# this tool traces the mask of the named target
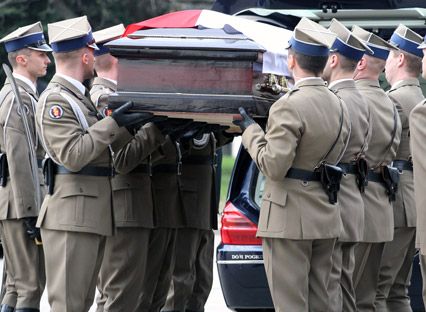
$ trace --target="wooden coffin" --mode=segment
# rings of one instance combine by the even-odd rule
[[[266,117],[269,109],[277,97],[264,95],[265,93],[259,92],[259,86],[265,79],[262,73],[262,48],[242,34],[229,34],[220,29],[154,29],[139,31],[126,38],[121,38],[108,44],[112,54],[118,58],[118,92],[110,96],[109,107],[114,109],[130,100],[134,102],[135,110],[152,112],[156,115],[164,115],[175,118],[186,118],[216,124],[231,126],[234,118],[238,118],[238,109],[241,105],[252,115],[260,118]]]

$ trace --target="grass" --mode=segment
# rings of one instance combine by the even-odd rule
[[[220,197],[219,211],[222,211],[223,208],[225,203],[229,184],[229,182],[234,164],[235,160],[231,155],[223,155],[222,164],[221,188]]]

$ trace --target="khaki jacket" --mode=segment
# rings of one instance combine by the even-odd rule
[[[330,204],[328,198],[319,181],[304,182],[296,179],[284,178],[291,167],[312,171],[323,159],[335,142],[336,144],[325,160],[329,163],[338,163],[340,154],[343,154],[349,134],[350,122],[346,105],[326,87],[324,81],[320,78],[307,78],[297,82],[293,89],[272,105],[269,114],[266,133],[257,124],[249,126],[243,134],[242,139],[243,144],[260,170],[266,177],[265,187],[257,234],[262,237],[273,237],[291,239],[316,239],[335,238],[339,236],[342,230],[339,204]]]
[[[116,153],[114,163],[117,172],[122,173],[115,176],[112,181],[115,223],[117,227],[135,227],[154,228],[154,223],[153,196],[152,191],[151,178],[149,172],[140,169],[141,165],[148,169],[150,165],[150,156],[164,142],[165,138],[154,124],[150,123],[140,129],[129,143]]]
[[[183,204],[184,222],[186,227],[190,228],[203,229],[208,230],[213,228],[217,228],[217,220],[218,206],[216,202],[215,184],[215,177],[213,163],[215,159],[216,147],[216,139],[212,132],[211,134],[204,134],[200,140],[194,139],[190,140],[188,148],[184,153],[182,169],[182,175],[178,176],[179,180],[179,185]],[[210,163],[197,163],[197,159],[199,160],[203,159],[210,158]]]
[[[14,97],[10,83],[6,80],[5,84],[0,93],[0,98],[5,98],[0,105],[0,149],[1,153],[6,153],[8,160],[9,178],[5,187],[0,187],[0,220],[37,216],[40,208],[36,206],[35,197],[35,190],[33,182],[31,178],[30,154],[25,133],[23,122],[18,111],[18,105],[17,101],[12,101]],[[41,160],[44,158],[44,152],[37,135],[34,121],[35,115],[35,105],[38,99],[38,95],[23,81],[16,77],[15,79],[20,89],[21,98],[26,108],[30,131],[33,135],[32,138],[35,143],[37,158]],[[40,169],[38,178],[41,186],[41,199],[43,199],[44,191],[42,171]]]
[[[364,79],[356,81],[356,85],[364,100],[368,105],[370,109],[372,120],[372,134],[368,150],[366,154],[366,159],[371,169],[379,170],[379,166],[384,165],[389,165],[395,157],[397,149],[399,145],[401,134],[401,124],[394,105],[385,92],[381,89],[378,81]],[[390,241],[393,239],[393,228],[394,228],[392,204],[389,202],[385,187],[381,183],[369,181],[365,191],[362,195],[365,209],[365,219],[364,236],[363,241],[372,243]],[[392,135],[395,125],[396,119],[396,132],[392,141]],[[388,147],[391,142],[390,149]]]
[[[402,126],[401,140],[395,159],[408,161],[411,160],[409,129],[409,116],[412,109],[420,102],[424,99],[424,98],[418,79],[413,78],[397,82],[388,92],[388,95],[397,107]],[[416,227],[416,212],[414,198],[413,173],[410,171],[404,170],[401,175],[396,200],[393,206],[394,212],[394,227]]]
[[[100,77],[95,77],[93,81],[92,86],[90,90],[90,97],[92,101],[95,105],[99,112],[104,116],[106,116],[106,110],[108,107],[108,95],[117,91],[117,84],[110,80]]]
[[[98,121],[96,114],[96,109],[89,99],[65,79],[59,76],[54,76],[45,91],[40,97],[37,107],[36,116],[37,128],[46,151],[55,162],[65,167],[70,171],[77,172],[86,166],[112,167],[112,160],[109,147],[111,144],[114,150],[118,150],[127,143],[132,137],[124,127],[120,128],[110,116]],[[55,181],[55,187],[52,195],[47,195],[43,203],[38,221],[38,226],[48,229],[95,233],[102,235],[111,235],[113,227],[110,177],[91,176],[75,174],[57,174]],[[90,128],[84,130],[70,104],[61,93],[65,94],[75,102],[83,113]]]
[[[426,132],[426,100],[424,100],[416,106],[412,111],[409,117],[410,134],[411,142],[411,148],[414,170],[414,185],[415,203],[417,211],[416,247],[419,248],[422,255],[426,255],[426,193],[424,188],[426,177],[426,146],[425,142]]]
[[[370,111],[368,105],[364,102],[360,93],[356,88],[354,80],[343,80],[330,85],[330,89],[338,95],[346,104],[348,109],[351,122],[351,133],[347,148],[341,160],[341,163],[354,163],[360,156],[365,155],[371,135]],[[356,182],[356,176],[352,174],[348,174],[343,176],[338,196],[341,210],[341,215],[343,226],[343,230],[339,238],[340,241],[357,242],[363,240],[364,226],[364,206],[361,194]]]

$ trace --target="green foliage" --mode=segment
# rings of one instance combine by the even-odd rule
[[[235,161],[234,157],[229,155],[223,155],[222,164],[221,188],[220,200],[220,204],[219,209],[221,212],[225,203],[229,185],[229,183],[231,175]]]
[[[0,2],[0,20],[1,38],[21,26],[24,26],[38,21],[42,22],[47,40],[47,24],[61,20],[80,16],[87,15],[94,31],[118,24],[122,22],[126,26],[131,23],[137,22],[166,13],[176,8],[172,4],[173,0],[164,0],[160,1],[150,0],[140,0],[136,1],[132,0],[84,0],[4,0]],[[0,49],[1,63],[8,61],[4,49]],[[4,75],[1,71],[1,81],[4,80]]]

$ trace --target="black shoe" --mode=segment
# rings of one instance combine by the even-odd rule
[[[6,304],[2,304],[4,305],[1,305],[1,309],[0,312],[13,312],[15,311],[14,307],[12,307]]]
[[[40,312],[40,310],[39,309],[31,308],[20,308],[13,311],[16,312]],[[0,311],[0,312],[4,312],[2,311]]]

